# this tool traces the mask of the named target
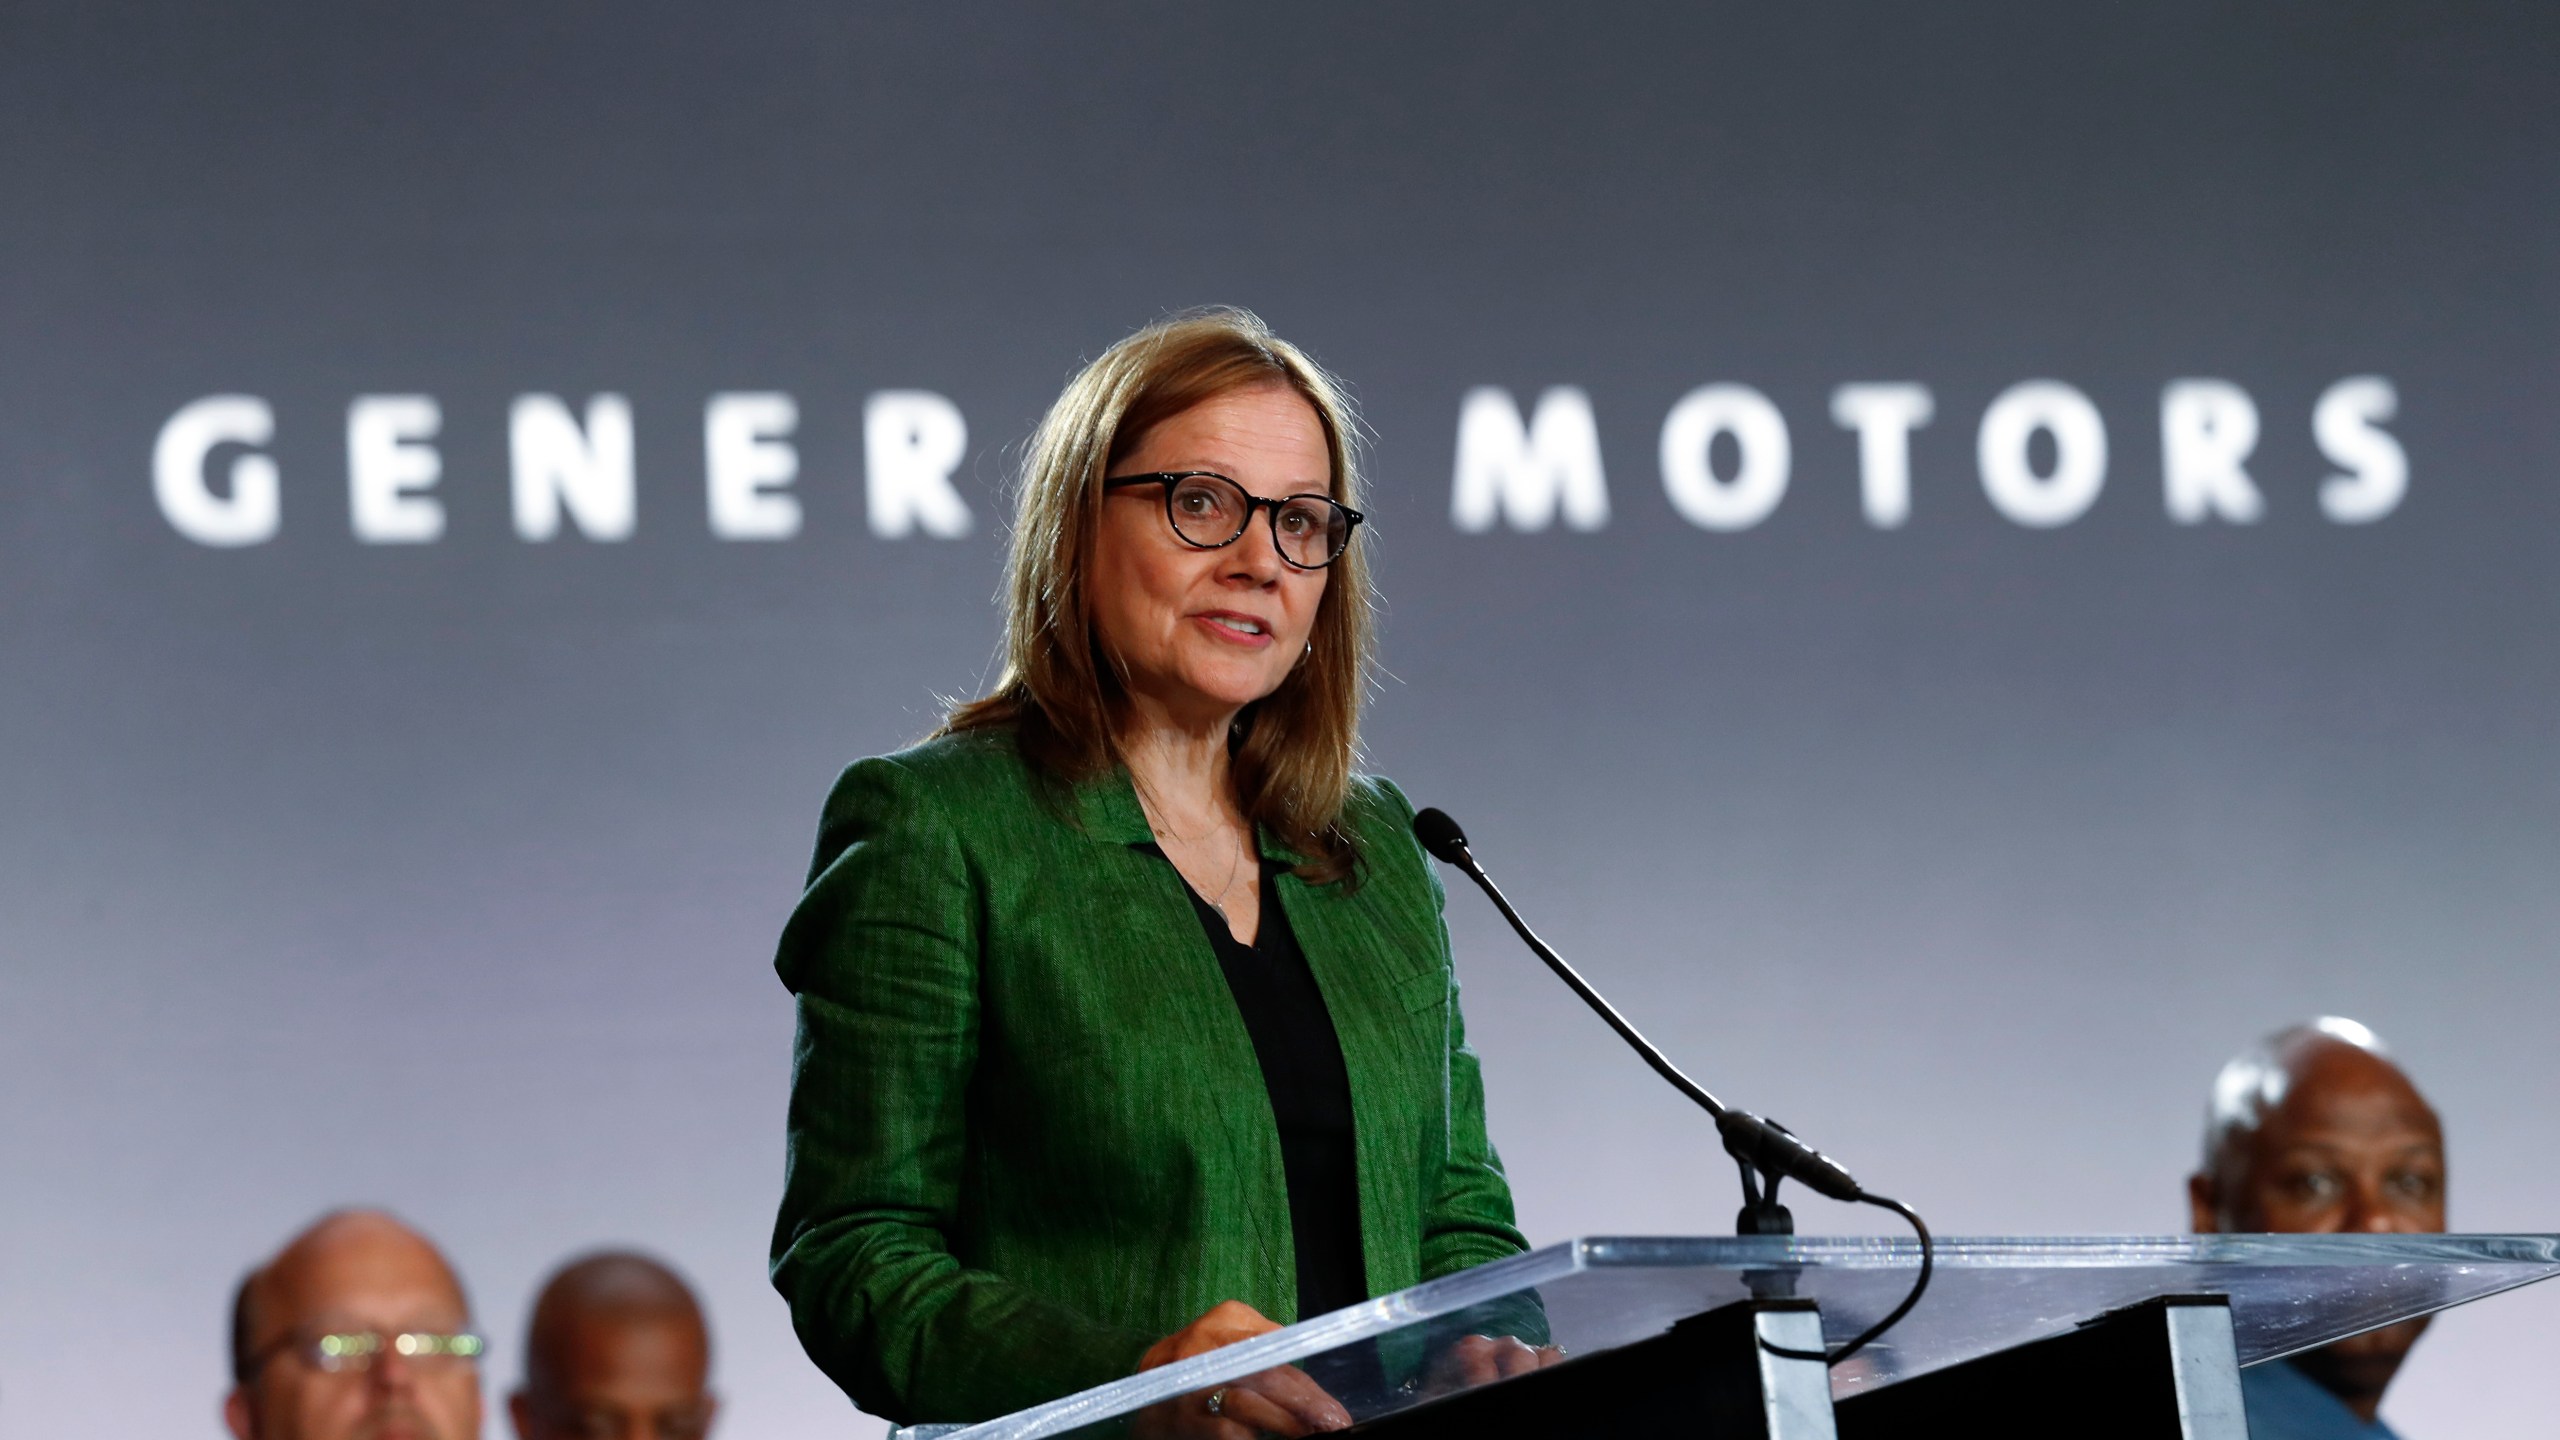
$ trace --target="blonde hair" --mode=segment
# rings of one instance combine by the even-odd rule
[[[1108,473],[1156,424],[1215,396],[1260,385],[1284,384],[1309,403],[1325,430],[1331,463],[1330,495],[1342,505],[1359,507],[1355,411],[1336,380],[1249,311],[1224,307],[1188,312],[1146,327],[1109,348],[1068,383],[1033,436],[1023,464],[1006,578],[1003,674],[990,694],[952,707],[941,734],[1012,726],[1025,757],[1051,778],[1071,783],[1090,779],[1123,762],[1114,730],[1126,693],[1096,634],[1087,579]],[[1306,653],[1274,693],[1246,707],[1234,724],[1231,771],[1243,813],[1306,859],[1296,872],[1313,884],[1353,877],[1359,858],[1343,820],[1355,761],[1358,715],[1371,656],[1372,599],[1361,549],[1355,544],[1332,564]]]

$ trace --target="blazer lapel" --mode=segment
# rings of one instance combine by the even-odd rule
[[[1415,1134],[1415,1118],[1445,1116],[1446,1039],[1429,1054],[1419,1053],[1429,1038],[1415,1013],[1433,1008],[1427,990],[1441,997],[1440,1023],[1445,1024],[1445,978],[1433,961],[1433,948],[1413,943],[1409,924],[1384,902],[1375,881],[1346,896],[1340,884],[1312,887],[1284,872],[1274,886],[1334,1022],[1350,1083],[1366,1278],[1373,1295],[1419,1282],[1420,1218],[1427,1198],[1419,1193],[1418,1162],[1446,1137]]]
[[[1277,1129],[1251,1039],[1213,951],[1172,864],[1131,850],[1156,840],[1124,767],[1077,787],[1074,799],[1079,826],[1092,844],[1114,848],[1145,866],[1152,876],[1144,886],[1152,930],[1179,938],[1163,961],[1177,973],[1165,978],[1197,998],[1204,1053],[1215,1067],[1198,1076],[1219,1117],[1225,1143],[1225,1170],[1244,1198],[1254,1252],[1252,1267],[1275,1296],[1294,1294],[1295,1264],[1285,1180]]]

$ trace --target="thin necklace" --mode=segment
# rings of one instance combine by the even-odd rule
[[[1241,847],[1229,845],[1230,865],[1225,881],[1214,898],[1204,897],[1208,906],[1233,927],[1224,903],[1234,887],[1241,870]],[[1142,788],[1138,797],[1151,825],[1161,840],[1168,837],[1186,845],[1196,845],[1206,838],[1185,836],[1162,821],[1155,808]],[[1189,884],[1190,878],[1167,851],[1166,857]],[[1193,886],[1194,894],[1199,893],[1198,886]]]

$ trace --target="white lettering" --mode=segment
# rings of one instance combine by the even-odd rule
[[[2374,375],[2341,379],[2326,390],[2313,408],[2313,432],[2322,454],[2347,472],[2326,477],[2318,494],[2321,507],[2328,519],[2339,524],[2369,524],[2388,516],[2404,498],[2408,477],[2408,461],[2402,445],[2380,425],[2396,416],[2397,394],[2390,380]]]
[[[1509,391],[1489,386],[1471,389],[1464,398],[1459,421],[1452,504],[1452,518],[1460,530],[1478,534],[1494,527],[1497,513],[1514,529],[1533,533],[1547,528],[1560,506],[1567,524],[1576,530],[1597,531],[1608,523],[1609,508],[1595,419],[1587,394],[1577,387],[1561,386],[1545,389],[1526,425]]]
[[[1977,460],[1982,485],[1997,509],[2019,525],[2047,528],[2068,524],[2087,510],[2102,489],[2107,465],[2107,444],[2103,420],[2094,405],[2078,389],[2059,381],[2037,380],[2015,384],[1995,399],[1985,412],[1977,434]],[[2029,440],[2039,429],[2051,435],[2056,455],[2051,473],[2039,476],[2030,463]]]
[[[714,536],[724,540],[783,540],[797,535],[803,522],[799,500],[784,491],[797,477],[799,460],[790,438],[799,422],[796,404],[789,394],[767,392],[717,393],[706,403],[704,424],[709,525]]]
[[[1851,383],[1834,389],[1830,410],[1836,425],[1858,433],[1862,508],[1870,526],[1885,529],[1900,528],[1907,520],[1910,508],[1909,440],[1911,432],[1934,420],[1934,400],[1928,387],[1914,383]]]
[[[882,391],[870,396],[865,407],[866,498],[868,522],[874,534],[887,538],[902,538],[918,527],[937,538],[956,538],[969,532],[972,514],[950,480],[966,455],[966,428],[960,410],[944,396],[927,391]]]
[[[178,410],[161,428],[153,452],[153,494],[166,520],[182,535],[202,545],[228,548],[262,543],[274,537],[280,520],[280,486],[278,468],[270,456],[252,453],[234,458],[229,468],[227,494],[214,493],[204,469],[214,447],[226,444],[264,446],[273,439],[274,419],[269,403],[255,396],[217,395],[196,400]]]
[[[2237,523],[2253,523],[2263,516],[2263,499],[2243,465],[2259,440],[2259,414],[2249,394],[2236,384],[2216,379],[2182,379],[2165,386],[2160,404],[2165,503],[2170,517],[2179,524],[2196,525],[2217,518]]]
[[[513,517],[518,535],[527,541],[549,541],[559,534],[563,509],[585,537],[597,541],[623,541],[633,533],[635,517],[633,421],[629,403],[619,394],[600,394],[590,399],[583,429],[561,399],[544,393],[518,396],[509,414]]]
[[[1738,531],[1756,525],[1774,511],[1788,487],[1791,465],[1791,440],[1782,414],[1760,391],[1742,384],[1714,384],[1693,389],[1672,407],[1661,430],[1659,458],[1666,492],[1676,510],[1692,524],[1713,531]],[[1712,457],[1713,440],[1729,433],[1738,446],[1735,473],[1729,480],[1716,475]]]
[[[441,474],[440,456],[430,443],[441,428],[440,406],[432,397],[420,395],[357,396],[348,407],[347,430],[350,524],[356,538],[366,543],[428,543],[442,537],[446,516],[439,501],[420,492],[435,485]]]

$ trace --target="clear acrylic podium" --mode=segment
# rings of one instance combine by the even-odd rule
[[[1587,1238],[1565,1242],[1303,1322],[1266,1336],[969,1427],[914,1427],[914,1433],[991,1440],[1118,1434],[1144,1408],[1286,1364],[1304,1368],[1355,1416],[1354,1434],[1408,1440],[1447,1435],[1732,1435],[1784,1440],[1859,1440],[1961,1427],[1970,1435],[2061,1433],[2243,1440],[2237,1369],[2560,1274],[2560,1235],[2257,1235],[1941,1239],[1927,1297],[1894,1329],[1835,1369],[1806,1354],[1855,1335],[1900,1300],[1915,1274],[1919,1247],[1910,1239],[1767,1236],[1724,1238]],[[1441,1358],[1452,1341],[1471,1334],[1505,1335],[1562,1348],[1566,1360],[1531,1374],[1471,1388],[1456,1382]]]

